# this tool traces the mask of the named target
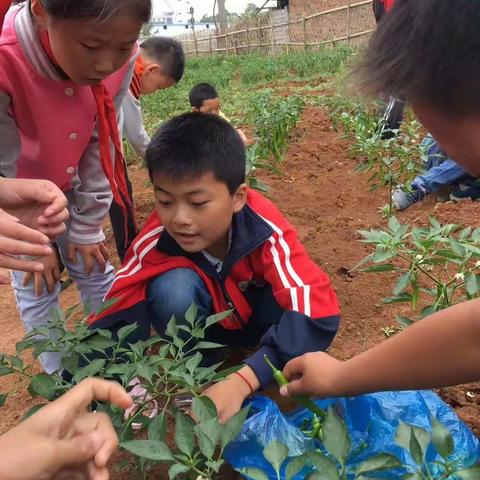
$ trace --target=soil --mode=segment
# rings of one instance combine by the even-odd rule
[[[355,173],[356,161],[350,158],[347,152],[348,144],[339,138],[321,108],[310,106],[304,110],[295,140],[291,145],[282,167],[282,175],[266,174],[260,176],[271,188],[269,195],[295,227],[312,258],[330,275],[339,297],[342,310],[342,322],[340,330],[330,350],[331,355],[343,359],[349,358],[385,340],[381,328],[395,325],[394,315],[399,311],[381,303],[382,298],[391,294],[394,278],[390,280],[382,274],[349,273],[352,267],[369,252],[367,247],[359,243],[357,230],[381,227],[386,223],[377,210],[386,203],[387,191],[370,192],[367,177]],[[400,220],[418,224],[426,223],[433,210],[439,221],[479,226],[478,205],[471,202],[458,204],[442,204],[422,203],[399,215]],[[480,434],[480,383],[443,389],[439,392],[476,434]],[[24,332],[16,311],[13,294],[10,287],[0,287],[0,309],[4,312],[0,319],[0,328],[3,333],[0,339],[0,352],[13,353],[15,342],[21,339]],[[153,207],[147,173],[141,166],[133,164],[130,168],[140,223],[144,220]],[[2,410],[0,433],[12,427],[34,403],[24,389],[20,389]],[[79,302],[75,287],[70,287],[62,295],[62,305],[67,306]],[[118,467],[113,467],[112,479],[123,480],[135,477],[130,470],[120,473]],[[13,386],[11,380],[0,378],[0,391],[10,390]],[[111,231],[107,226],[110,249],[112,244]],[[126,457],[122,455],[114,460],[114,464]],[[233,474],[226,477],[237,478]]]

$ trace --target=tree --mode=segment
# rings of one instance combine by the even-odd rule
[[[248,16],[256,15],[257,14],[259,9],[254,3],[251,2],[247,4],[244,14]]]

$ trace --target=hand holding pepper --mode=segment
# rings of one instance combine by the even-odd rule
[[[260,387],[259,381],[252,369],[248,366],[244,366],[237,374],[234,373],[224,380],[213,385],[202,393],[209,397],[216,405],[220,422],[225,423],[241,409],[244,402],[252,393]]]

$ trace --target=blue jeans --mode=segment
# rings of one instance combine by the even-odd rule
[[[194,303],[198,306],[198,316],[204,320],[214,313],[212,299],[204,282],[194,270],[187,268],[177,268],[169,271],[157,277],[149,283],[147,291],[147,299],[152,326],[160,336],[164,336],[167,325],[174,314],[178,325],[186,325],[185,314],[189,307]],[[244,293],[252,308],[253,312],[245,328],[241,330],[227,330],[218,325],[214,325],[206,331],[205,340],[232,346],[250,347],[256,345],[267,330],[280,321],[283,310],[275,300],[270,286],[263,287],[251,287]],[[190,341],[189,345],[193,345]]]
[[[445,187],[451,186],[455,186],[463,180],[472,180],[473,178],[457,163],[443,152],[431,135],[427,135],[421,144],[427,149],[427,160],[425,165],[426,171],[425,173],[416,177],[410,186],[422,192],[426,195],[437,192]]]

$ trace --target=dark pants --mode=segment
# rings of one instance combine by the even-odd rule
[[[128,249],[138,233],[135,220],[133,204],[133,192],[132,185],[129,179],[126,164],[125,166],[125,177],[128,189],[129,199],[132,205],[132,209],[128,207],[127,203],[124,198],[124,203],[127,207],[127,233],[125,230],[125,224],[124,213],[121,207],[113,200],[110,210],[110,218],[115,241],[118,255],[121,262],[123,262]]]
[[[164,336],[167,325],[173,315],[176,319],[177,325],[186,325],[185,314],[189,307],[194,303],[198,306],[198,315],[204,319],[213,314],[213,306],[212,299],[203,281],[194,270],[186,268],[177,268],[157,277],[149,283],[147,293],[148,303],[152,325],[155,330],[160,336]],[[253,312],[245,328],[241,330],[228,330],[217,324],[209,328],[205,334],[205,340],[230,346],[245,347],[251,347],[257,345],[264,334],[271,326],[279,322],[283,311],[274,298],[270,285],[264,287],[250,287],[245,294],[252,308]],[[193,345],[190,341],[189,345]]]

